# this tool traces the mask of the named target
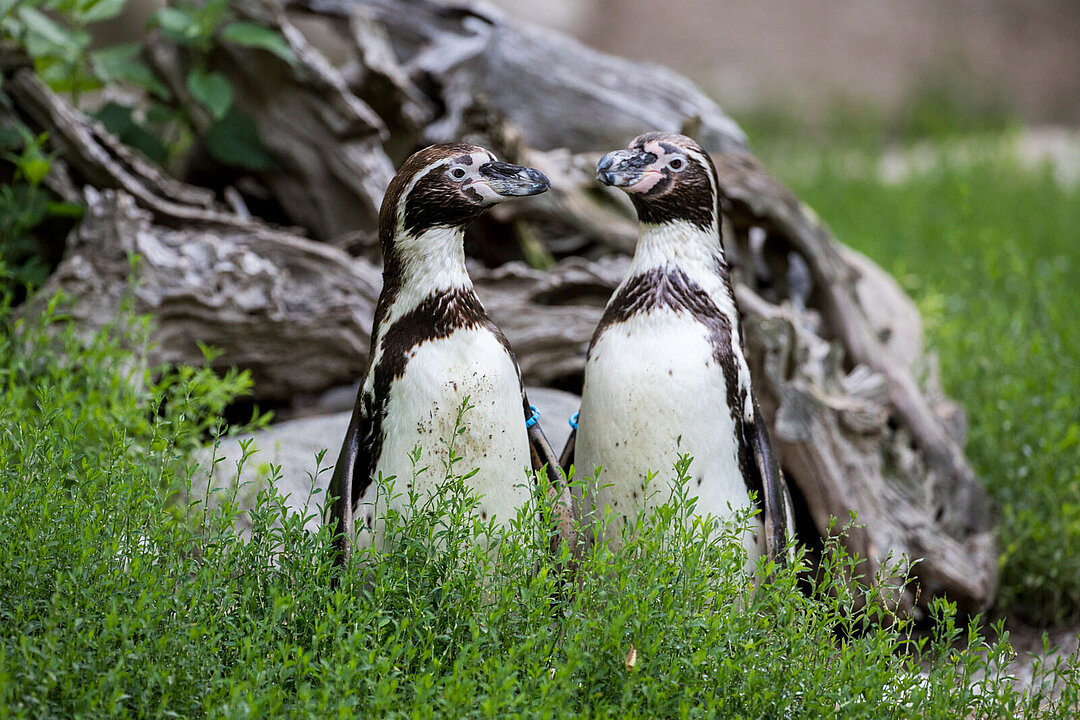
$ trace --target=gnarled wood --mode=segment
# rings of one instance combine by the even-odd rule
[[[319,239],[328,240],[347,232],[375,226],[383,193],[395,170],[382,145],[391,137],[383,119],[350,90],[343,76],[316,51],[272,3],[248,2],[234,6],[244,17],[279,31],[295,57],[291,64],[264,51],[223,44],[218,51],[217,64],[227,71],[234,90],[236,107],[254,117],[260,141],[277,160],[279,167],[257,173],[292,222],[302,226]],[[185,99],[199,131],[207,132],[213,120],[190,96],[185,84],[189,61],[184,50],[159,38],[148,45],[148,56],[160,76],[166,79],[172,92]],[[419,121],[424,111],[403,91],[399,117]],[[385,93],[386,83],[375,87]],[[408,129],[399,124],[399,133]]]
[[[353,261],[338,249],[256,224],[244,227],[237,223],[174,228],[159,224],[124,191],[86,189],[86,217],[68,239],[67,256],[37,297],[45,298],[61,288],[71,301],[69,314],[81,324],[94,329],[115,317],[130,281],[136,312],[153,314],[156,320],[149,356],[151,362],[201,364],[200,342],[224,350],[216,364],[251,369],[261,398],[278,400],[351,380],[365,370],[371,319],[381,283],[378,270],[363,261]]]
[[[382,0],[288,0],[288,9],[301,9],[326,17],[350,17],[358,6],[369,9],[386,28],[401,64],[414,83],[426,86],[444,112],[426,129],[425,141],[440,142],[456,138],[468,132],[467,114],[475,96],[481,95],[521,129],[529,145],[540,149],[568,148],[576,152],[620,145],[644,130],[678,131],[689,116],[700,119],[698,137],[707,150],[724,152],[745,148],[745,135],[721,109],[684,78],[665,68],[596,52],[564,36],[510,21],[492,6],[461,2]]]

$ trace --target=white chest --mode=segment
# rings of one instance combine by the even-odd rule
[[[623,522],[632,522],[640,508],[659,506],[669,498],[674,463],[682,453],[692,455],[688,493],[698,498],[696,512],[726,519],[750,504],[738,459],[737,428],[728,405],[728,388],[723,369],[715,356],[708,330],[685,311],[656,309],[607,328],[592,349],[586,366],[575,459],[579,475],[593,478],[595,468],[601,467],[595,488],[578,502],[582,517],[609,509],[614,518],[606,533],[610,541],[618,538]],[[752,556],[756,558],[754,539],[745,539]],[[646,488],[646,480],[651,473],[656,476]]]
[[[479,511],[483,517],[493,515],[503,523],[532,495],[528,473],[530,458],[519,381],[514,363],[496,337],[484,329],[458,330],[446,338],[427,341],[412,350],[403,376],[391,382],[386,416],[383,422],[384,438],[374,477],[394,477],[393,490],[397,497],[385,498],[385,489],[373,482],[362,497],[356,516],[362,545],[365,526],[381,535],[379,519],[387,506],[402,510],[410,490],[425,498],[445,478],[450,455],[447,443],[451,441],[459,460],[452,470],[456,476],[478,470],[466,483],[482,497]],[[462,433],[455,434],[459,412],[467,398],[467,408],[461,415]]]

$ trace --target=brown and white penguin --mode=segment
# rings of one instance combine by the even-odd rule
[[[463,417],[464,433],[455,437],[455,451],[462,459],[459,471],[478,470],[467,482],[481,497],[479,512],[507,523],[533,493],[527,482],[527,469],[558,465],[525,395],[519,369],[507,339],[486,313],[467,273],[463,245],[465,225],[493,205],[508,198],[541,194],[550,187],[546,176],[534,169],[497,161],[489,151],[471,144],[442,144],[420,150],[407,159],[389,185],[380,210],[379,233],[384,262],[383,285],[374,316],[369,367],[358,396],[328,492],[332,500],[326,520],[337,525],[337,562],[348,562],[353,540],[362,546],[380,542],[387,504],[403,506],[410,490],[425,498],[443,478],[448,449],[442,442],[453,436],[460,406],[467,396],[471,407]],[[395,497],[387,499],[372,479],[395,477]],[[421,448],[419,459],[410,457],[415,447]],[[427,470],[414,476],[414,468]]]
[[[606,154],[597,165],[597,180],[628,193],[640,221],[640,233],[630,270],[608,303],[589,346],[577,428],[562,459],[574,461],[579,476],[591,476],[595,467],[603,468],[580,501],[579,514],[594,523],[608,509],[615,517],[605,530],[608,541],[617,544],[624,522],[632,522],[640,508],[666,503],[670,494],[665,482],[679,454],[691,454],[689,495],[696,498],[695,513],[726,519],[751,506],[750,491],[756,492],[757,513],[743,539],[751,564],[766,552],[783,563],[789,520],[784,483],[756,401],[740,335],[740,322],[721,239],[718,179],[711,158],[697,143],[685,136],[652,132],[639,136],[625,149]],[[657,480],[647,489],[644,480],[653,472]]]

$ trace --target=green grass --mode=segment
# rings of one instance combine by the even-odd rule
[[[1041,625],[1080,620],[1080,262],[1080,188],[1058,187],[1048,170],[1023,170],[1012,156],[1007,135],[982,139],[983,156],[968,166],[941,166],[891,185],[879,181],[874,171],[877,154],[864,148],[821,151],[789,141],[768,147],[765,153],[774,169],[831,227],[839,239],[870,256],[898,278],[921,306],[930,345],[940,358],[946,390],[966,407],[970,428],[967,452],[1001,511],[1001,588],[998,609]]]
[[[191,451],[215,424],[223,403],[249,385],[242,373],[218,379],[206,369],[178,368],[155,379],[127,346],[139,347],[144,325],[132,335],[123,322],[87,342],[78,339],[55,309],[28,323],[18,324],[0,307],[0,536],[4,537],[0,579],[0,703],[6,717],[477,717],[728,717],[843,718],[1068,717],[1080,698],[1075,658],[1041,671],[1034,693],[1016,693],[1001,672],[1009,654],[1006,639],[990,644],[956,626],[951,609],[939,604],[936,636],[913,640],[907,622],[891,617],[886,597],[853,594],[843,580],[855,564],[834,546],[826,551],[821,579],[805,593],[790,570],[756,591],[741,571],[744,561],[733,527],[718,544],[705,541],[712,524],[690,518],[684,496],[635,524],[625,552],[611,554],[603,544],[581,561],[578,581],[563,580],[565,558],[549,558],[539,516],[551,510],[539,499],[518,516],[506,535],[477,519],[462,480],[468,459],[450,461],[438,500],[415,499],[409,516],[388,516],[388,546],[375,563],[358,561],[332,590],[329,532],[308,532],[271,485],[259,492],[246,542],[234,528],[238,511],[229,491],[209,503],[175,494],[191,487]],[[688,458],[673,469],[684,488]]]

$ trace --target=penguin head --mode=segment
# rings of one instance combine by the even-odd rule
[[[603,156],[596,167],[598,182],[621,189],[631,198],[641,223],[660,224],[677,220],[686,220],[704,229],[712,227],[717,222],[717,183],[715,167],[709,155],[692,138],[672,133],[651,132],[639,136],[630,143],[627,149],[610,152]]]
[[[380,234],[384,237],[393,236],[399,227],[408,235],[417,236],[430,228],[462,227],[489,207],[508,198],[540,194],[549,188],[549,180],[537,169],[497,161],[492,153],[479,146],[459,143],[430,146],[415,153],[407,159],[391,182],[384,198],[380,214]]]

